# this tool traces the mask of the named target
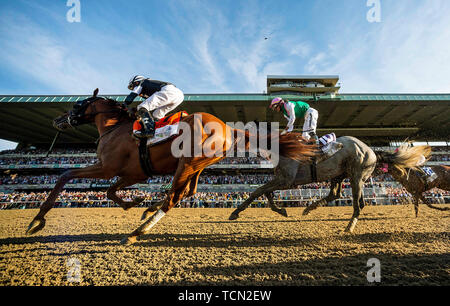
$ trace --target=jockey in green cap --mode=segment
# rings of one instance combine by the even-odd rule
[[[303,132],[302,135],[305,139],[309,140],[311,138],[315,139],[318,143],[318,138],[316,132],[318,117],[318,112],[307,103],[302,101],[288,101],[278,97],[273,99],[269,107],[271,109],[280,112],[280,110],[288,121],[286,129],[281,133],[282,135],[292,131],[293,129],[296,118],[304,118]]]

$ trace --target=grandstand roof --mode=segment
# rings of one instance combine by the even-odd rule
[[[350,135],[363,138],[384,139],[404,139],[408,137],[425,140],[441,140],[450,134],[450,94],[339,94],[334,97],[328,96],[319,96],[316,101],[313,96],[281,95],[287,99],[307,101],[319,111],[318,133],[334,132],[338,135]],[[89,95],[51,95],[47,96],[0,96],[0,138],[22,143],[36,144],[43,143],[51,143],[56,131],[52,126],[52,120],[70,108],[74,102],[87,98]],[[267,108],[268,103],[275,96],[264,94],[185,94],[185,101],[180,108],[189,112],[209,112],[226,122],[273,121],[278,121],[285,127],[286,120],[276,113]],[[82,126],[75,130],[64,132],[59,141],[63,143],[92,143],[98,138],[97,131],[94,126]],[[118,101],[124,101],[126,95],[104,95]],[[137,98],[134,105],[143,99]]]

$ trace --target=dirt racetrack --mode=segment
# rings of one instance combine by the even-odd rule
[[[288,208],[289,217],[285,218],[267,209],[251,208],[242,213],[237,221],[227,221],[232,209],[208,208],[175,208],[158,223],[149,234],[132,246],[119,245],[120,240],[139,225],[143,209],[136,208],[126,212],[118,208],[64,208],[54,209],[48,214],[46,227],[34,236],[25,236],[24,231],[38,210],[16,210],[0,211],[0,284],[7,285],[367,285],[367,260],[374,257],[381,261],[381,285],[450,285],[450,216],[448,212],[435,211],[421,205],[419,218],[414,218],[413,206],[370,206],[365,208],[353,234],[343,233],[352,212],[352,207],[322,207],[307,216],[300,215],[304,208]],[[80,282],[68,282],[67,275],[75,271],[68,264],[74,260],[80,262]]]

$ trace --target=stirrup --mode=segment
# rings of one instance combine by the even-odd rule
[[[142,130],[137,130],[133,131],[133,136],[134,136],[140,139],[145,138],[152,138],[154,135],[154,131],[145,131],[141,129]]]

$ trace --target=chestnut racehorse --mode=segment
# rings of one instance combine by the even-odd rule
[[[450,191],[450,167],[443,165],[429,166],[437,176],[432,182],[425,182],[423,177],[420,173],[422,170],[416,166],[408,167],[399,167],[395,162],[395,153],[381,152],[377,154],[379,158],[383,160],[387,167],[385,168],[389,174],[405,187],[406,190],[414,196],[414,206],[416,218],[418,217],[419,207],[419,200],[431,208],[443,211],[450,210],[448,207],[440,207],[432,205],[430,201],[424,197],[424,192],[435,188]],[[431,156],[431,147],[427,146],[409,147],[405,145],[400,147],[399,151],[401,156],[410,155],[422,155],[427,159]]]
[[[138,146],[132,135],[133,120],[128,114],[125,107],[113,100],[97,96],[98,88],[90,98],[77,102],[70,112],[56,119],[54,125],[61,130],[66,128],[94,122],[99,134],[97,153],[98,163],[82,169],[68,170],[62,174],[46,200],[41,206],[39,212],[28,227],[27,233],[32,234],[42,229],[45,225],[44,216],[53,206],[59,194],[66,183],[75,178],[87,178],[110,179],[118,175],[119,179],[107,191],[107,197],[126,210],[141,203],[144,199],[136,198],[132,201],[124,201],[115,194],[118,189],[144,181],[148,178],[140,166]],[[240,140],[245,140],[245,148],[249,149],[249,133],[237,129],[233,129],[211,114],[203,113],[196,113],[181,119],[193,129],[200,128],[201,136],[195,138],[190,134],[192,150],[197,140],[201,145],[205,145],[210,137],[214,137],[214,143],[210,146],[214,154],[174,157],[171,153],[173,140],[149,147],[150,159],[154,169],[154,174],[174,174],[171,188],[162,202],[161,208],[138,228],[121,242],[128,244],[135,242],[138,236],[147,233],[150,229],[160,218],[185,197],[191,196],[196,193],[198,179],[202,171],[208,166],[218,162],[225,157],[225,152]],[[300,141],[288,135],[281,135],[277,134],[267,135],[268,141],[274,137],[279,137],[279,155],[305,162],[309,162],[317,153],[317,147]],[[218,125],[222,129],[213,129],[206,131],[205,127],[209,122]],[[150,208],[144,213],[144,217],[154,209]],[[201,120],[195,120],[200,116]],[[179,137],[183,136],[184,131]]]

